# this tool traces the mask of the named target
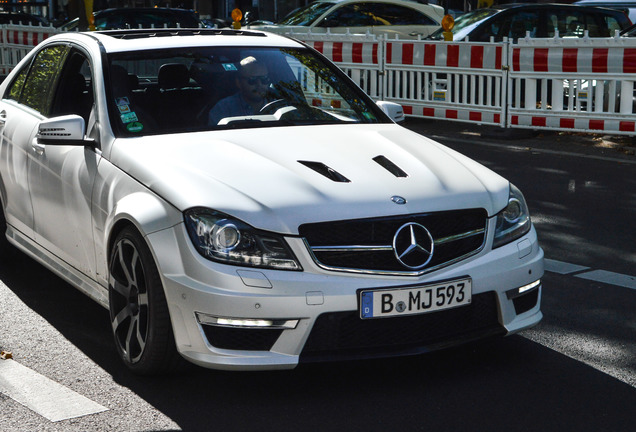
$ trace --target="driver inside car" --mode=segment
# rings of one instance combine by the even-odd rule
[[[261,109],[268,101],[266,97],[270,82],[267,66],[260,62],[254,56],[250,56],[243,59],[240,63],[238,76],[235,81],[238,92],[221,100],[210,110],[208,118],[208,125],[213,126],[217,125],[221,119],[231,117],[246,116],[258,114]]]

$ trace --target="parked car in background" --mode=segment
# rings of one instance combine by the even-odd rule
[[[94,13],[95,24],[96,30],[121,29],[150,28],[195,28],[204,27],[201,22],[198,15],[195,11],[175,8],[112,8],[98,11]],[[59,27],[65,31],[78,31],[79,19],[76,18]]]
[[[587,30],[589,37],[606,37],[613,36],[616,30],[620,31],[630,26],[631,22],[627,16],[621,12],[614,9],[578,6],[562,4],[505,4],[489,8],[477,9],[458,17],[452,30],[454,40],[463,40],[467,38],[471,41],[485,42],[490,41],[491,37],[497,42],[506,37],[515,41],[526,36],[542,38],[549,37],[554,37],[556,29],[561,37],[583,37]],[[429,37],[438,40],[443,39],[442,31],[440,30]]]
[[[170,370],[181,357],[205,367],[225,369],[289,369],[306,362],[418,354],[484,338],[513,334],[540,322],[543,256],[523,193],[502,176],[451,149],[394,123],[404,115],[399,104],[373,101],[327,58],[292,38],[256,31],[156,29],[58,33],[31,50],[0,86],[0,255],[4,266],[17,247],[108,309],[114,345],[123,363],[136,373],[149,374]]]
[[[45,18],[27,13],[23,12],[5,11],[0,11],[0,24],[12,24],[16,25],[20,24],[25,25],[44,26],[48,26],[49,22]]]
[[[597,0],[581,0],[574,2],[575,5],[588,6],[593,6],[610,8],[619,10],[626,14],[630,19],[632,23],[636,23],[636,1],[632,0],[605,0],[601,1]]]
[[[249,25],[248,28],[278,33],[297,32],[326,33],[328,29],[330,33],[370,33],[378,35],[385,34],[391,37],[399,36],[404,39],[415,39],[419,36],[424,37],[441,27],[441,21],[444,15],[444,10],[441,6],[417,3],[413,1],[399,0],[318,0],[289,14],[286,18],[275,24],[269,24]]]

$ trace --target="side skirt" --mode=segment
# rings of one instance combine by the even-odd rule
[[[64,280],[95,301],[103,307],[108,309],[108,289],[99,284],[95,281],[57,257],[44,248],[9,225],[7,225],[7,236],[10,243]]]

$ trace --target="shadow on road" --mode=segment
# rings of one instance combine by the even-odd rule
[[[11,264],[0,267],[0,279],[30,308],[45,319],[94,362],[110,374],[117,383],[130,389],[187,431],[412,431],[416,430],[437,431],[631,431],[636,423],[636,389],[576,361],[519,336],[417,357],[359,362],[302,366],[293,371],[275,372],[220,372],[191,366],[172,376],[148,378],[131,375],[118,360],[111,340],[107,311],[44,269],[18,254]]]

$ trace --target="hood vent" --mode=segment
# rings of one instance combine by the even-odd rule
[[[320,162],[304,161],[297,161],[300,163],[322,175],[335,182],[350,183],[350,180],[345,177],[330,167]]]
[[[380,155],[373,158],[374,161],[390,172],[390,173],[399,178],[405,178],[409,175],[387,158],[384,156]]]

